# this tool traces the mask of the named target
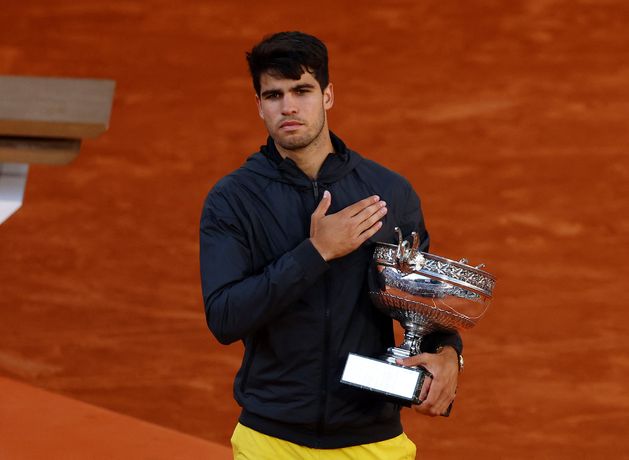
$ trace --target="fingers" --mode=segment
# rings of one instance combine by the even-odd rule
[[[438,389],[436,397],[430,398],[430,392],[427,400],[428,404],[427,408],[430,414],[434,416],[440,415],[446,412],[450,403],[451,403],[454,397],[443,385]]]
[[[397,363],[405,366],[420,366],[425,368],[430,373],[425,380],[420,391],[420,396],[421,404],[414,407],[417,411],[425,415],[434,416],[440,415],[445,413],[454,398],[457,382],[458,369],[447,369],[444,364],[450,365],[448,357],[429,353],[421,353],[404,359],[397,360]]]
[[[380,196],[374,195],[349,206],[340,212],[352,217],[351,218],[354,222],[358,245],[361,244],[374,235],[382,226],[381,220],[387,213],[386,202],[380,200]]]
[[[348,215],[350,218],[355,216],[369,206],[380,201],[380,197],[376,195],[372,195],[349,206],[342,210],[341,212]]]
[[[401,359],[397,359],[395,363],[408,367],[412,367],[421,366],[425,367],[431,363],[431,358],[430,354],[424,353],[419,353],[419,354],[411,356],[407,358]]]
[[[313,213],[313,216],[320,217],[324,216],[328,210],[331,204],[331,194],[328,190],[324,191],[322,199]]]
[[[431,386],[432,380],[432,378],[427,376],[424,380],[420,393],[419,398],[422,402],[426,400]]]
[[[369,228],[361,233],[358,237],[358,241],[357,242],[359,246],[361,244],[373,236],[382,226],[383,225],[381,221],[378,221]]]
[[[453,401],[454,397],[450,392],[446,385],[442,382],[433,378],[425,378],[420,394],[420,399],[422,402],[414,408],[421,413],[430,416],[438,416],[446,413],[451,402]]]
[[[382,227],[381,219],[387,214],[386,202],[380,200],[380,196],[372,195],[345,208],[337,213],[339,217],[346,219],[351,229],[352,237],[355,239],[356,247],[371,237]],[[316,214],[319,210],[319,206],[315,212]]]
[[[358,229],[360,233],[361,233],[370,228],[377,222],[383,218],[387,213],[388,210],[386,206],[386,202],[382,201],[378,201],[378,202],[371,205],[364,209],[353,218],[359,222]]]

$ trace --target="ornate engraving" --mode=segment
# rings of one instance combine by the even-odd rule
[[[387,293],[373,291],[369,293],[373,301],[378,303],[381,309],[389,314],[389,316],[403,324],[408,323],[418,324],[422,326],[422,333],[427,334],[438,329],[467,329],[473,327],[475,322],[466,316],[454,311],[437,307],[435,305],[416,300],[410,300]]]
[[[495,285],[495,279],[488,273],[468,265],[428,253],[421,252],[411,253],[406,255],[406,261],[400,262],[397,257],[397,246],[381,243],[376,246],[374,253],[374,258],[377,263],[386,266],[401,268],[405,272],[416,271],[428,275],[432,275],[439,279],[459,285],[477,289],[482,291],[487,295],[491,296]],[[404,270],[407,266],[409,269]]]

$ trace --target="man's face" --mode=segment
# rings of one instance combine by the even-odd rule
[[[294,80],[263,73],[260,78],[260,96],[255,96],[260,116],[263,120],[270,135],[278,146],[288,150],[299,150],[309,145],[317,139],[327,125],[326,111],[333,106],[333,93],[331,84],[322,92],[319,84],[312,74],[304,71],[299,80]]]

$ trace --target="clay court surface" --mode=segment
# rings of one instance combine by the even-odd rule
[[[48,391],[57,405],[19,391],[0,391],[0,445],[16,446],[15,410],[32,421],[22,425],[35,432],[47,429],[45,423],[68,417],[64,405],[122,414],[120,424],[138,418],[139,433],[150,424],[172,442],[194,446],[177,458],[202,458],[195,449],[207,441],[227,446],[239,412],[231,394],[232,379],[241,362],[241,345],[221,346],[206,329],[198,275],[198,223],[204,195],[218,179],[235,168],[266,139],[257,114],[243,53],[269,31],[299,29],[319,35],[329,46],[336,103],[330,114],[330,127],[354,149],[408,176],[422,197],[434,253],[484,264],[499,278],[495,301],[476,329],[464,333],[466,365],[451,418],[430,419],[406,410],[404,427],[424,459],[586,459],[629,458],[629,359],[624,342],[628,337],[629,219],[629,5],[624,0],[447,1],[286,2],[168,1],[5,1],[0,12],[0,74],[112,78],[117,86],[110,130],[98,139],[86,142],[78,159],[69,166],[32,166],[23,208],[0,227],[0,381],[14,389],[22,383]],[[70,425],[56,437],[74,450],[72,458],[90,458],[85,451],[99,446]],[[37,439],[24,430],[22,455],[18,445],[10,458],[51,458],[50,453],[32,451]],[[137,442],[127,454],[112,454],[109,458],[155,458]],[[106,428],[100,441],[110,443]]]

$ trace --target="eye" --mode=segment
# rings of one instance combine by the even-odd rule
[[[280,97],[280,93],[278,92],[270,92],[272,93],[268,93],[265,97],[265,99],[277,99]]]

